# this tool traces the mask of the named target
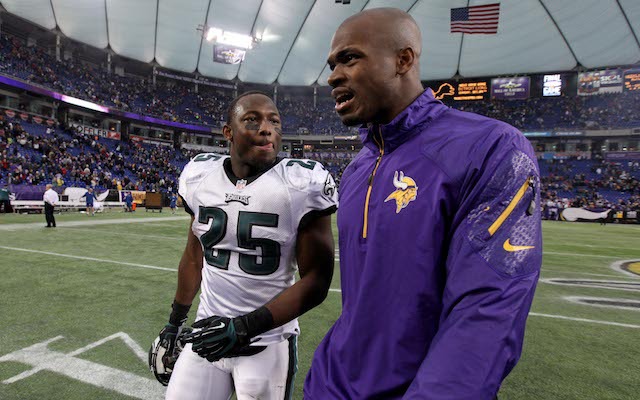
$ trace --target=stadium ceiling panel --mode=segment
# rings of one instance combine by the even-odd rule
[[[518,73],[559,71],[571,70],[577,63],[556,25],[539,0],[501,1],[498,34],[494,35],[465,35],[463,39],[459,70],[460,75],[467,77],[480,76],[503,75]],[[471,1],[471,5],[485,4],[487,2]]]
[[[322,0],[317,0],[306,19],[283,65],[278,77],[278,83],[285,85],[312,85],[318,80],[325,65],[331,39],[335,30],[343,20],[353,14],[361,11],[366,4],[366,0],[353,0],[349,5],[336,4],[332,1]]]
[[[326,66],[326,58],[334,31],[346,18],[366,8],[393,6],[410,12],[422,30],[423,45],[420,63],[421,79],[426,80],[443,80],[455,77],[471,77],[568,71],[579,65],[588,68],[597,68],[640,63],[640,0],[352,0],[350,4],[339,4],[329,0],[0,0],[5,10],[49,30],[58,29],[69,38],[103,49],[109,47],[117,54],[144,62],[156,62],[164,68],[228,80],[237,78],[245,82],[290,85],[326,85],[330,71]],[[263,40],[249,52],[241,65],[213,63],[213,44],[202,39],[203,32],[196,29],[204,25],[243,34],[253,34]],[[497,35],[473,35],[449,32],[451,8],[490,4],[500,2],[500,21]]]
[[[567,0],[542,0],[570,44],[580,64],[587,68],[603,67],[609,65],[622,65],[635,63],[640,60],[640,49],[634,38],[632,30],[627,23],[621,10],[618,6],[616,0],[581,0],[578,5],[575,1]],[[606,27],[606,35],[602,30],[598,27]]]
[[[399,8],[405,11],[409,11],[411,7],[416,4],[421,0],[397,0],[393,2],[393,7]],[[385,0],[369,0],[366,5],[365,9],[377,8],[382,7],[389,7],[389,1]],[[331,71],[328,67],[325,62],[324,68],[318,80],[318,84],[325,86],[329,86],[327,80],[331,73]],[[328,51],[330,46],[330,42],[326,50]]]
[[[251,35],[254,22],[259,11],[262,0],[210,0],[209,11],[206,24],[208,26],[246,35]],[[199,73],[208,76],[213,76],[227,80],[233,80],[237,75],[239,65],[235,64],[230,64],[214,63],[213,58],[213,44],[202,39],[198,68]]]
[[[108,32],[110,48],[117,54],[144,62],[151,62],[154,58],[154,49],[156,29],[157,0],[109,0],[106,4],[107,10]]]
[[[46,29],[52,30],[56,28],[56,20],[51,5],[51,0],[2,0],[1,3],[8,12],[28,20]]]
[[[636,41],[640,40],[640,1],[636,0],[618,0],[621,8],[621,12],[625,14],[627,20],[632,30],[632,32]]]
[[[51,0],[51,3],[59,29],[65,36],[101,49],[107,48],[108,44],[106,17],[106,7],[104,2],[80,0]]]
[[[314,0],[301,0],[297,1],[283,0],[264,0],[255,24],[254,33],[262,39],[259,45],[247,53],[245,60],[241,65],[238,72],[238,77],[241,81],[267,84],[271,84],[276,80],[289,51],[294,43],[299,29],[314,3]]]
[[[155,58],[159,65],[166,68],[192,73],[196,71],[198,54],[202,38],[202,32],[196,30],[198,26],[204,24],[207,10],[210,0],[192,0],[188,1],[178,0],[158,0],[158,7],[155,54]]]

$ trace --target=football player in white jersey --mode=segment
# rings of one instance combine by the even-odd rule
[[[161,332],[158,341],[172,355],[178,338],[184,346],[170,375],[166,399],[228,400],[235,391],[237,399],[288,399],[292,397],[293,380],[297,367],[296,337],[300,333],[297,317],[322,302],[327,294],[333,274],[334,246],[330,217],[337,207],[336,186],[330,174],[318,161],[277,158],[282,138],[281,118],[275,104],[265,93],[249,92],[239,96],[231,103],[223,133],[230,143],[230,157],[211,153],[197,155],[185,167],[180,177],[179,193],[192,218],[187,244],[179,265],[178,285],[169,322]],[[198,289],[200,289],[200,300],[193,332],[181,335],[180,331]],[[295,273],[298,269],[301,279],[295,282]]]

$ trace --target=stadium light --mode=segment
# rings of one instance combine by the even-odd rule
[[[219,28],[211,27],[207,29],[205,37],[207,41],[214,41],[219,44],[228,45],[243,49],[251,49],[258,39],[252,36],[240,34],[235,32],[225,31]]]

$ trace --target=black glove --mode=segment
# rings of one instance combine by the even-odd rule
[[[238,324],[243,324],[239,318],[233,319],[226,317],[214,316],[195,322],[192,327],[197,330],[184,336],[185,343],[192,343],[192,350],[202,357],[212,362],[217,361],[235,349],[241,347],[248,345],[249,339],[246,333],[246,329],[240,329],[240,336],[236,326]]]
[[[159,335],[160,343],[159,341],[160,346],[166,349],[165,355],[163,357],[163,362],[170,368],[174,367],[169,359],[174,353],[179,332],[180,332],[181,326],[177,326],[169,323],[160,331]]]
[[[174,355],[176,346],[177,339],[187,319],[187,314],[190,308],[190,305],[183,305],[173,301],[172,308],[172,312],[170,316],[169,321],[159,333],[160,345],[161,346],[167,349],[163,361],[172,368],[175,361]]]
[[[173,368],[183,347],[183,343],[179,342],[181,333],[184,334],[191,332],[191,328],[187,327],[182,330],[187,319],[187,314],[190,306],[182,305],[174,301],[172,305],[172,312],[169,319],[169,323],[160,331],[159,335],[153,342],[149,351],[148,358],[149,367],[158,381],[166,387],[169,382]]]
[[[229,357],[238,355],[241,350],[249,346],[251,338],[267,331],[272,328],[273,320],[271,313],[266,307],[262,307],[253,312],[239,317],[233,318],[214,316],[198,321],[192,325],[194,329],[200,329],[184,336],[185,343],[192,343],[192,350],[202,357],[211,362],[217,361],[224,357]]]

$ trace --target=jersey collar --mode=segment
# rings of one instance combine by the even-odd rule
[[[232,169],[230,156],[223,161],[223,167],[226,175],[233,185],[237,185],[237,181],[244,178],[238,178],[234,173]],[[278,157],[272,165],[259,172],[258,174],[245,178],[243,179],[249,184],[254,181],[274,167],[284,159]]]

